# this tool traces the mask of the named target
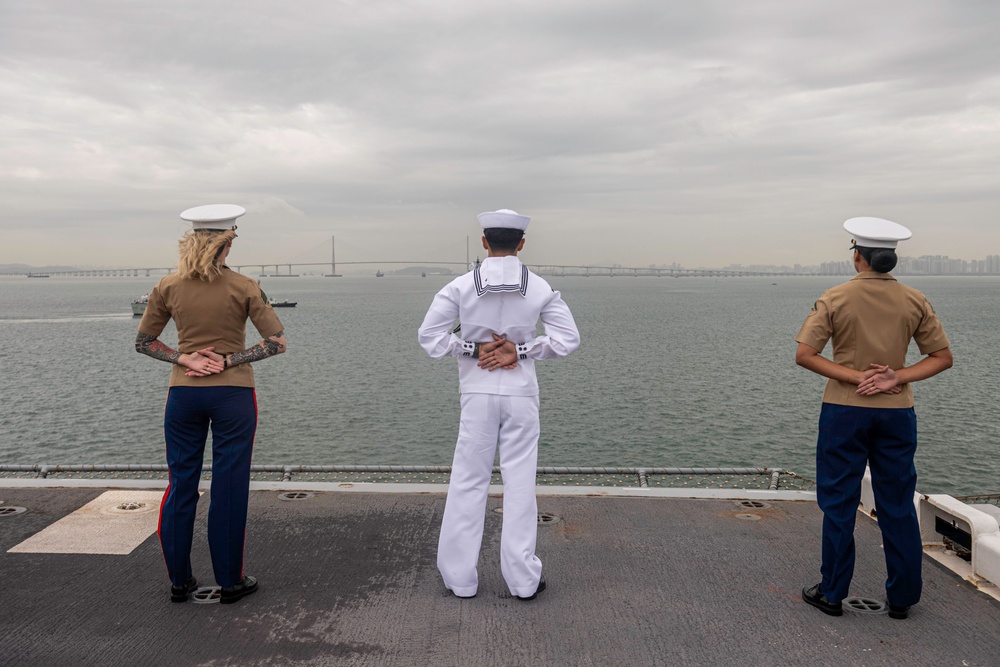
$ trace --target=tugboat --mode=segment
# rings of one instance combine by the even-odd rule
[[[148,293],[132,302],[131,305],[133,316],[139,316],[143,315],[147,305],[149,297]]]

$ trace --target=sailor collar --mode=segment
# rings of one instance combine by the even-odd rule
[[[528,268],[513,256],[499,258],[489,258],[474,268],[474,281],[477,299],[489,292],[518,292],[525,298],[529,273]],[[488,268],[484,271],[484,266]]]

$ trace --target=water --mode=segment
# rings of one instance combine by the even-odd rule
[[[542,393],[540,465],[773,466],[813,477],[816,426],[824,380],[794,365],[794,336],[816,297],[843,278],[549,278],[574,311],[584,343],[573,357],[537,364]],[[254,463],[450,465],[458,421],[457,371],[453,360],[431,361],[416,344],[416,330],[434,293],[448,281],[443,277],[263,278],[268,295],[299,302],[296,308],[278,310],[288,335],[289,353],[255,364],[260,412]],[[156,278],[52,278],[45,280],[0,277],[0,463],[162,463],[162,417],[169,367],[133,351],[137,320],[129,312],[129,302],[154,286]],[[1000,491],[999,422],[995,412],[998,278],[929,277],[906,279],[931,298],[951,338],[956,367],[915,387],[920,434],[917,460],[920,491],[960,494]],[[176,333],[169,327],[160,338],[176,346]],[[248,344],[260,339],[251,326]],[[920,356],[912,347],[910,364]]]

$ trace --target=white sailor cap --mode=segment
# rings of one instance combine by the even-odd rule
[[[855,217],[845,221],[843,226],[853,237],[854,247],[881,248],[896,249],[898,241],[910,239],[912,235],[911,231],[900,224],[880,218],[872,217]]]
[[[530,221],[530,217],[521,215],[512,210],[506,209],[499,209],[501,210],[480,213],[477,217],[483,229],[496,228],[510,228],[525,231]]]
[[[214,230],[223,231],[235,228],[235,220],[246,213],[246,209],[242,206],[229,204],[210,204],[187,209],[180,214],[180,218],[192,222],[193,230]]]

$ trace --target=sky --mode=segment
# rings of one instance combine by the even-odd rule
[[[202,203],[234,203],[247,207],[229,263],[327,262],[335,236],[338,261],[465,261],[468,238],[478,255],[478,212],[508,207],[533,218],[522,257],[529,263],[714,266],[741,264],[809,264],[850,258],[845,218],[879,216],[909,226],[914,238],[900,245],[900,255],[938,254],[972,260],[1000,252],[1000,3],[995,0],[754,0],[532,0],[328,0],[264,1],[0,0],[0,264],[166,267],[176,262],[176,241],[187,227],[179,212]]]

